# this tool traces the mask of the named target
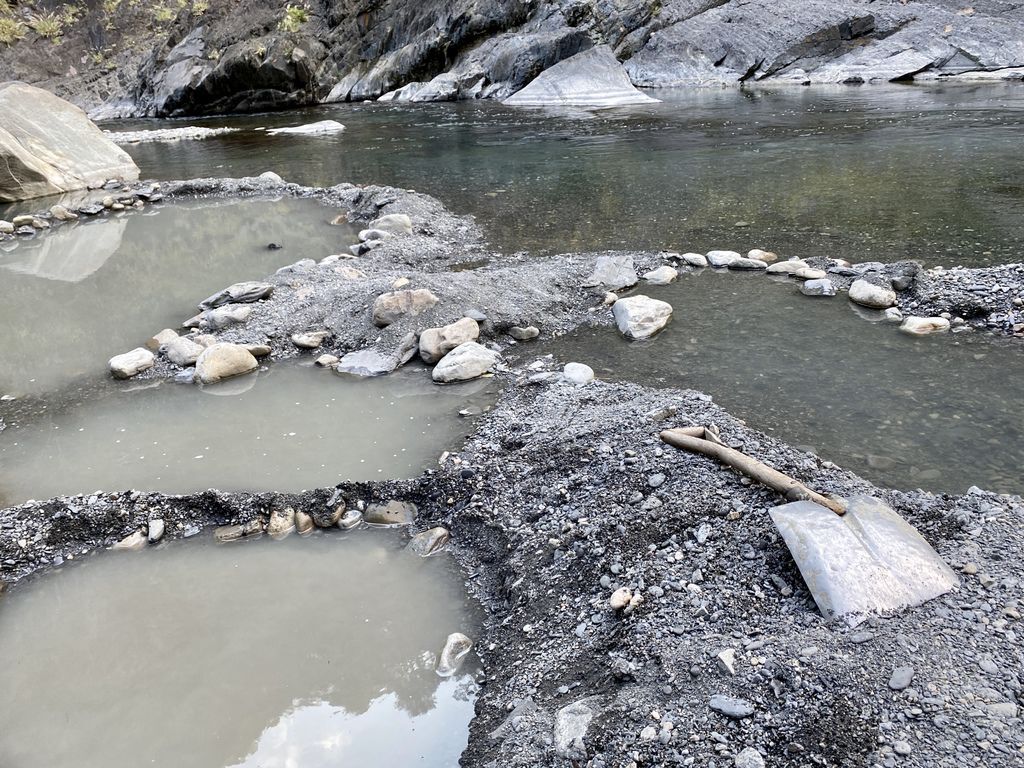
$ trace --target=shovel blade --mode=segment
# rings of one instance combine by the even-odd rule
[[[885,503],[866,496],[851,498],[846,514],[841,517],[811,501],[800,501],[777,506],[769,513],[787,545],[821,613],[828,618],[840,617],[854,626],[871,613],[891,612],[918,605],[946,593],[959,583],[955,574],[918,532]]]

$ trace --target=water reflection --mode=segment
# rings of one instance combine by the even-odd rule
[[[6,243],[0,258],[0,347],[0,393],[40,392],[54,389],[84,374],[105,375],[109,357],[140,345],[164,327],[175,327],[194,312],[196,302],[214,291],[241,280],[263,278],[278,267],[304,257],[318,258],[344,250],[355,239],[352,228],[329,225],[336,211],[312,200],[215,200],[167,202],[141,212],[127,212],[99,220],[65,225],[31,239]],[[283,250],[267,250],[270,242],[283,245]]]
[[[1019,468],[1024,462],[1024,406],[1015,383],[1024,380],[1024,359],[1010,342],[980,334],[949,334],[915,338],[899,333],[893,324],[865,321],[845,298],[810,298],[800,295],[793,283],[776,283],[763,275],[707,272],[684,276],[673,286],[643,289],[644,293],[670,302],[675,309],[672,322],[660,335],[646,342],[629,343],[612,328],[589,329],[558,340],[548,347],[563,359],[587,362],[602,377],[669,387],[689,387],[712,394],[718,403],[756,428],[815,452],[884,486],[964,493],[971,484],[1002,492],[1024,492]]]
[[[595,111],[519,110],[492,103],[413,105],[375,104],[338,105],[289,114],[218,118],[211,122],[249,128],[332,118],[347,124],[345,134],[325,137],[271,137],[249,130],[201,142],[128,146],[145,175],[175,178],[217,174],[250,175],[272,168],[292,181],[320,185],[346,181],[390,184],[434,194],[455,211],[475,214],[500,249],[546,252],[616,248],[691,250],[767,248],[791,256],[827,255],[856,261],[919,258],[930,264],[993,264],[1017,260],[1024,245],[1024,154],[1016,150],[1024,116],[1024,92],[1011,83],[979,86],[883,86],[864,88],[691,89],[658,93],[661,104]]]
[[[429,663],[449,632],[461,630],[474,634],[475,619],[452,565],[446,558],[416,559],[401,550],[401,536],[381,531],[357,531],[350,535],[319,534],[311,538],[215,545],[206,537],[140,553],[108,553],[33,581],[6,597],[0,611],[0,651],[6,660],[0,692],[0,763],[25,768],[113,768],[201,766],[454,765],[466,744],[475,693],[471,677],[440,680]]]
[[[215,487],[224,491],[261,490],[293,491],[326,486],[344,479],[373,480],[415,477],[444,450],[458,446],[469,425],[457,412],[471,405],[478,411],[489,405],[496,393],[490,378],[444,387],[433,384],[426,369],[413,364],[387,377],[359,380],[307,365],[280,363],[262,372],[201,389],[160,380],[128,385],[121,391],[110,389],[79,401],[71,408],[45,411],[23,425],[10,425],[0,436],[0,506],[59,495],[131,488],[183,494]]]

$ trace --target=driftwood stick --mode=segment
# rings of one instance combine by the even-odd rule
[[[659,436],[666,443],[674,447],[708,456],[724,463],[745,475],[779,492],[789,501],[808,500],[825,507],[838,515],[843,515],[846,511],[845,505],[837,500],[831,499],[813,491],[796,480],[741,452],[703,437],[704,427],[688,427],[662,431]]]

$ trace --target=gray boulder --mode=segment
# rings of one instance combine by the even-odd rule
[[[593,272],[583,285],[587,287],[603,287],[613,291],[634,285],[639,281],[632,257],[628,255],[604,255],[597,258]]]
[[[850,300],[860,305],[876,309],[884,309],[895,306],[897,302],[896,293],[891,289],[876,285],[864,279],[858,279],[850,286],[849,293]]]
[[[108,361],[109,368],[114,378],[121,379],[128,379],[150,368],[154,365],[155,358],[151,350],[140,347],[125,353],[115,356]]]
[[[432,377],[435,382],[446,383],[470,380],[478,377],[491,370],[499,358],[499,354],[475,342],[471,341],[458,346],[443,357],[432,371]]]
[[[603,107],[653,103],[659,101],[640,92],[634,86],[609,46],[599,45],[559,62],[544,71],[526,87],[506,99],[504,103],[516,106],[558,106]]]
[[[23,83],[9,82],[0,85],[0,199],[4,203],[87,188],[97,188],[110,179],[133,180],[138,178],[139,170],[129,155],[111,141],[92,123],[81,109],[44,90]]]
[[[673,311],[672,306],[666,302],[640,295],[619,299],[612,307],[614,317],[621,333],[630,338],[637,339],[646,339],[656,334],[668,324]]]
[[[377,297],[374,303],[372,311],[374,324],[379,327],[385,327],[404,317],[411,316],[416,316],[436,305],[439,300],[429,289],[411,289],[384,293]]]
[[[194,365],[205,349],[206,348],[188,338],[175,336],[176,337],[166,342],[162,348],[164,353],[168,360],[176,365],[184,367]]]
[[[468,317],[464,317],[456,322],[440,328],[430,328],[423,331],[419,338],[419,356],[426,364],[435,364],[451,351],[462,344],[478,339],[480,334],[478,321]]]
[[[273,284],[255,281],[247,281],[234,284],[214,294],[203,301],[198,305],[201,310],[211,309],[231,303],[250,303],[269,298],[274,289]]]
[[[808,280],[800,285],[800,293],[809,296],[821,296],[828,297],[835,296],[837,291],[833,283],[826,278]]]
[[[196,361],[196,377],[201,384],[213,384],[225,379],[255,371],[258,367],[258,363],[255,357],[243,346],[229,343],[216,343],[205,349]]]

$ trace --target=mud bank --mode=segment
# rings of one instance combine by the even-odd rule
[[[480,418],[464,450],[442,457],[438,467],[411,481],[344,485],[301,494],[202,494],[179,496],[125,492],[37,501],[0,511],[0,562],[6,582],[86,556],[134,534],[164,529],[163,537],[211,536],[210,526],[249,523],[251,532],[263,531],[272,511],[292,507],[327,527],[341,504],[352,510],[391,500],[412,501],[419,509],[410,533],[440,525],[451,530],[450,552],[463,566],[469,588],[488,610],[484,636],[477,640],[485,677],[463,765],[731,765],[744,748],[766,755],[768,765],[1008,765],[1022,756],[1020,582],[1015,559],[1024,544],[1024,502],[974,489],[962,497],[880,491],[852,474],[743,426],[701,393],[606,384],[529,384],[526,370],[504,375],[506,392],[494,411]],[[704,458],[673,450],[656,437],[665,426],[717,424],[726,440],[821,491],[843,495],[864,491],[888,500],[962,576],[959,590],[897,616],[872,619],[855,629],[822,620],[767,512],[780,498]],[[641,598],[627,613],[611,609],[608,598],[622,586]],[[911,666],[913,679],[903,687],[893,671]],[[731,672],[716,657],[732,648]]]

